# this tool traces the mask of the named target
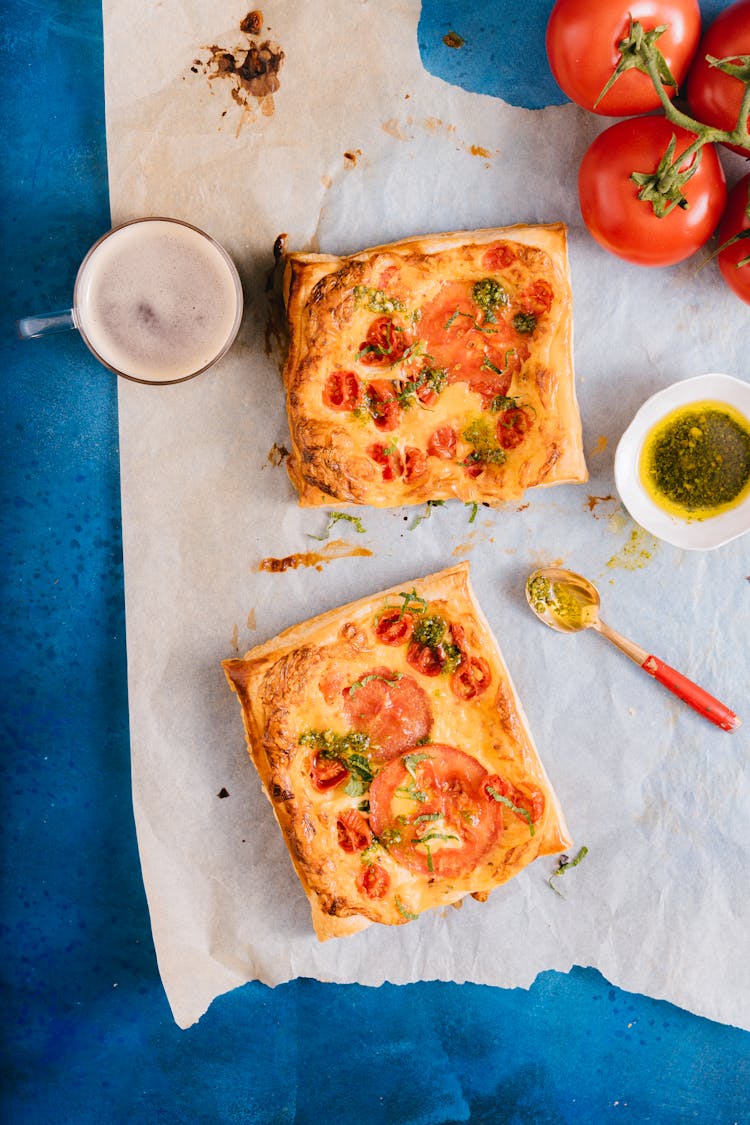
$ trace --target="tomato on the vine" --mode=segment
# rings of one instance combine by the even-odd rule
[[[750,305],[750,172],[735,185],[729,195],[727,206],[718,231],[718,245],[721,247],[742,232],[748,232],[747,236],[738,239],[719,251],[718,258],[719,268],[725,283],[744,301]]]
[[[629,15],[648,31],[665,24],[669,27],[656,41],[673,76],[679,85],[686,74],[700,37],[700,13],[698,0],[556,0],[547,25],[546,46],[550,67],[559,86],[570,99],[587,110],[610,116],[626,116],[648,112],[660,106],[659,98],[649,77],[633,68],[624,72],[595,107],[595,103],[620,60],[618,45],[629,33]]]
[[[750,0],[737,0],[717,16],[706,32],[689,72],[687,86],[687,98],[692,115],[703,123],[729,131],[737,125],[743,93],[743,84],[741,80],[709,64],[706,55],[719,59],[730,59],[750,55]],[[729,145],[734,151],[747,156],[750,151],[737,145]]]
[[[627,261],[646,266],[668,266],[687,258],[708,240],[717,226],[726,202],[726,181],[715,148],[709,144],[703,145],[699,167],[683,187],[687,207],[676,206],[663,217],[656,217],[651,204],[638,198],[639,186],[630,179],[631,173],[654,173],[672,138],[676,138],[676,154],[682,153],[694,139],[693,135],[659,116],[628,119],[611,126],[599,135],[584,155],[579,172],[579,199],[582,216],[590,233],[606,249]]]

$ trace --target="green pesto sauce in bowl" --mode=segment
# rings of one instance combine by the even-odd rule
[[[640,454],[639,471],[641,482],[654,503],[671,515],[694,520],[710,518],[739,504],[750,494],[750,423],[739,411],[719,401],[702,401],[679,407],[658,422],[647,434]]]

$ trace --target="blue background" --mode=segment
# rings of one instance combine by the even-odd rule
[[[101,11],[93,0],[51,0],[43,7],[7,0],[2,35],[4,186],[1,229],[6,266],[2,298],[2,587],[3,743],[0,759],[3,811],[2,924],[3,1119],[15,1122],[341,1122],[443,1125],[453,1122],[600,1122],[628,1115],[631,1121],[730,1123],[750,1120],[750,1035],[697,1018],[671,1005],[615,990],[593,969],[541,974],[529,992],[432,983],[372,989],[299,980],[272,990],[254,983],[217,1000],[198,1025],[184,1032],[174,1026],[158,975],[141,878],[131,809],[115,383],[73,333],[22,345],[14,336],[14,318],[65,304],[85,249],[109,226],[103,92]],[[418,30],[426,69],[452,82],[532,107],[564,101],[545,65],[542,36],[550,3],[427,1]],[[451,29],[466,38],[461,50],[446,49],[441,37]],[[522,63],[534,80],[521,79]]]

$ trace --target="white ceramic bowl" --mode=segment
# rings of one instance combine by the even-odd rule
[[[750,421],[750,384],[725,374],[711,373],[682,380],[651,396],[638,411],[621,438],[616,451],[614,467],[616,487],[625,506],[634,520],[656,537],[680,548],[691,550],[709,550],[717,548],[750,531],[750,495],[734,508],[703,520],[684,520],[669,514],[655,504],[642,485],[639,472],[639,461],[644,440],[654,425],[676,408],[698,401],[713,400],[731,405]]]

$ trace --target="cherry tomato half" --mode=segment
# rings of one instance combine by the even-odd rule
[[[750,258],[750,234],[721,250],[718,256],[719,268],[725,283],[744,301],[750,305],[750,260],[741,265],[741,261]],[[750,232],[750,172],[735,185],[730,193],[726,209],[718,233],[717,240],[719,247],[743,231]]]
[[[718,15],[704,36],[689,72],[687,86],[687,98],[693,116],[703,123],[731,131],[737,125],[743,92],[743,82],[709,64],[706,55],[719,59],[750,55],[750,0],[739,0]],[[734,145],[729,145],[735,151],[747,157],[750,150]]]
[[[633,68],[623,73],[595,108],[594,104],[620,60],[618,45],[629,34],[628,14],[648,31],[665,23],[669,28],[656,40],[675,80],[680,84],[686,74],[700,37],[700,12],[697,0],[557,0],[551,12],[546,31],[546,48],[551,70],[559,86],[570,99],[587,110],[614,117],[645,113],[660,106],[659,99],[650,78]]]
[[[656,217],[650,204],[638,199],[639,187],[629,178],[632,172],[654,173],[672,137],[676,137],[678,154],[686,149],[695,137],[662,117],[631,118],[611,126],[599,135],[584,155],[579,171],[579,199],[582,216],[590,233],[605,249],[626,260],[643,266],[668,266],[689,257],[708,240],[719,222],[726,200],[725,177],[714,146],[704,145],[699,168],[685,186],[684,193],[688,206],[684,209],[678,206],[662,218]]]

